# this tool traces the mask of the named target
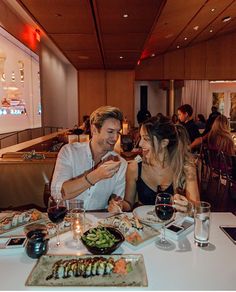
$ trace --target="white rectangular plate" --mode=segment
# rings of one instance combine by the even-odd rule
[[[160,232],[152,227],[145,224],[142,224],[143,228],[142,229],[138,229],[134,227],[132,227],[129,229],[126,228],[121,225],[119,227],[119,221],[121,222],[122,221],[122,217],[124,216],[128,217],[130,222],[132,223],[134,219],[132,213],[128,214],[129,213],[121,213],[123,214],[115,215],[100,221],[99,223],[105,226],[111,226],[116,228],[120,230],[120,232],[124,235],[125,239],[126,239],[124,243],[129,247],[135,250],[136,250],[148,244],[154,240],[160,233]],[[139,239],[141,240],[134,241],[130,241],[129,239],[129,235],[130,235],[134,232],[138,233]],[[115,219],[116,221],[113,220]]]
[[[124,275],[112,273],[108,275],[100,275],[92,276],[85,278],[80,276],[78,277],[72,277],[59,279],[55,279],[45,280],[52,272],[52,268],[55,262],[59,260],[81,259],[99,257],[97,254],[96,256],[90,255],[77,256],[75,255],[45,255],[40,258],[37,263],[33,269],[26,282],[26,286],[45,286],[50,287],[55,286],[59,287],[66,286],[85,286],[118,287],[147,287],[148,285],[146,271],[143,256],[139,254],[135,255],[101,255],[101,257],[107,258],[112,257],[115,261],[121,258],[123,258],[127,261],[131,262],[132,267],[132,271]]]

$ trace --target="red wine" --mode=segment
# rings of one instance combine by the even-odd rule
[[[160,220],[165,221],[171,219],[173,215],[174,211],[174,209],[172,205],[162,204],[157,204],[155,207],[155,211],[157,216]]]
[[[66,207],[62,206],[53,206],[48,209],[48,216],[50,220],[54,223],[61,223],[63,220],[67,212],[67,211]]]

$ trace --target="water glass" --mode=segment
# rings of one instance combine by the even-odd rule
[[[208,202],[200,201],[195,204],[194,213],[194,241],[197,246],[204,247],[208,246],[209,242],[210,224],[210,210],[211,206]]]
[[[84,201],[79,199],[71,199],[73,200],[69,200],[69,215],[71,222],[71,228],[73,235],[73,239],[77,241],[78,241],[83,234],[85,225],[85,216]]]

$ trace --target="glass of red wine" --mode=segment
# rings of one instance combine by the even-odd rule
[[[50,196],[48,202],[48,210],[47,208],[48,217],[50,220],[52,222],[56,224],[56,231],[57,237],[56,246],[60,246],[61,242],[60,243],[59,230],[59,225],[64,219],[67,212],[66,203],[63,199],[57,198]]]
[[[156,197],[155,205],[155,209],[156,215],[161,222],[162,224],[161,236],[156,243],[156,246],[162,249],[170,249],[172,246],[172,242],[166,239],[165,234],[166,223],[172,219],[175,213],[173,205],[173,199],[171,194],[167,193],[158,193]]]

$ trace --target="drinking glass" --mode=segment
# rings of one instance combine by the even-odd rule
[[[210,224],[210,210],[211,206],[208,202],[200,201],[195,203],[194,214],[194,221],[195,225],[194,226],[194,241],[197,246],[204,247],[208,246],[209,242]]]
[[[71,228],[73,235],[73,239],[77,241],[78,241],[83,234],[85,226],[85,214],[84,201],[80,199],[71,199],[73,200],[69,200],[69,214],[71,222]]]
[[[64,200],[60,198],[55,198],[51,196],[50,195],[48,202],[48,208],[47,210],[48,216],[50,220],[51,221],[56,224],[56,231],[57,237],[56,246],[60,246],[61,242],[60,243],[59,230],[59,224],[63,221],[67,211],[66,205]]]
[[[168,249],[172,247],[172,243],[165,238],[165,225],[169,220],[173,218],[174,214],[173,199],[171,194],[167,193],[158,193],[156,197],[155,205],[155,209],[156,215],[161,221],[162,225],[161,232],[161,238],[156,242],[156,246],[162,249]]]

